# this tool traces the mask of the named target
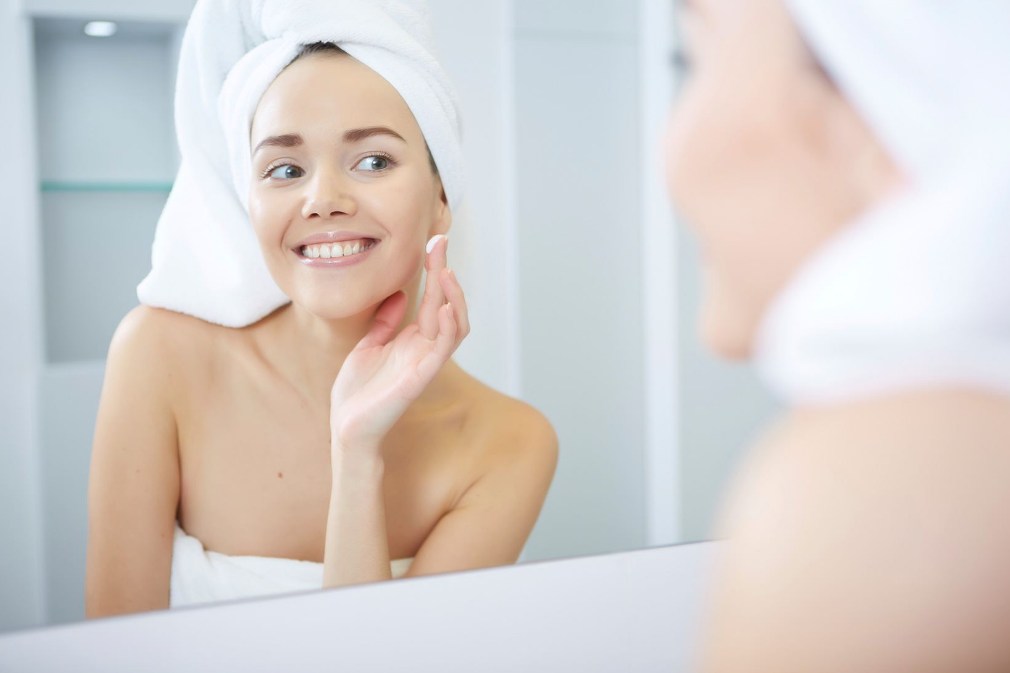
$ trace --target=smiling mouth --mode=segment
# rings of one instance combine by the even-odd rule
[[[355,240],[343,241],[336,243],[327,243],[308,245],[301,247],[298,252],[303,257],[307,259],[327,259],[351,257],[362,253],[372,248],[379,242],[375,239],[364,238]]]

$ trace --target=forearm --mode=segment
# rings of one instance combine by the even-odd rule
[[[330,587],[391,579],[390,558],[388,547],[383,494],[383,481],[384,469],[382,459],[373,452],[334,450],[332,467],[333,477],[326,532],[323,586]]]

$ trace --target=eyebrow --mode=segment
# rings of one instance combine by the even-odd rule
[[[253,153],[254,154],[264,147],[293,147],[302,145],[304,141],[301,135],[297,134],[283,134],[285,135],[271,136],[264,139],[254,148]]]
[[[387,135],[399,139],[400,141],[407,142],[402,136],[393,130],[387,127],[378,126],[372,127],[348,130],[343,137],[345,142],[351,143],[356,142],[378,135]]]
[[[677,0],[675,9],[682,12],[704,13],[696,0]]]
[[[344,142],[353,143],[375,136],[384,135],[396,138],[403,142],[407,142],[399,133],[387,127],[378,126],[348,130],[343,135]],[[299,134],[284,134],[275,136],[270,136],[262,140],[253,151],[253,155],[264,147],[283,147],[288,148],[302,145],[305,139]]]

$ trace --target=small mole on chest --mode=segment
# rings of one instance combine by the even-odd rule
[[[280,472],[277,473],[277,477],[281,479],[283,478],[283,472],[278,471]]]

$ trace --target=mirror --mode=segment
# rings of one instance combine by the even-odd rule
[[[468,177],[467,204],[454,223],[451,259],[467,292],[473,330],[455,359],[483,382],[534,405],[551,420],[560,439],[560,460],[550,492],[520,562],[583,556],[708,538],[720,494],[739,451],[775,406],[746,369],[719,364],[696,343],[697,261],[691,242],[673,225],[663,183],[661,133],[675,81],[669,58],[676,37],[669,0],[579,2],[431,0],[436,43],[460,96]],[[182,31],[193,0],[160,0],[124,10],[120,3],[27,0],[3,9],[0,40],[10,51],[0,75],[15,104],[2,109],[5,128],[15,128],[13,155],[25,158],[0,188],[9,213],[0,241],[9,252],[2,300],[5,328],[0,331],[0,363],[5,374],[0,399],[0,497],[5,515],[0,561],[0,631],[82,620],[87,479],[92,434],[109,338],[120,318],[136,303],[135,286],[147,271],[153,229],[177,168],[172,122],[173,77]],[[118,33],[105,38],[84,35],[83,25],[94,18],[118,19]]]

